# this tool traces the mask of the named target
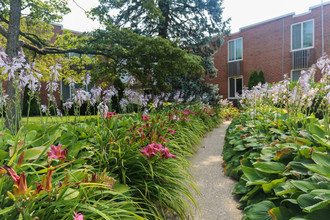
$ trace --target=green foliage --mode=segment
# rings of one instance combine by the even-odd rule
[[[280,109],[269,108],[265,107],[256,109],[252,115],[249,111],[241,113],[239,118],[233,120],[227,131],[223,155],[226,167],[224,172],[239,180],[232,193],[241,195],[240,205],[244,210],[244,219],[290,219],[295,216],[304,219],[310,219],[328,212],[330,205],[330,198],[329,193],[330,187],[330,165],[329,142],[326,138],[329,134],[329,130],[323,126],[322,122],[312,117],[307,117],[301,114],[296,118],[288,117],[288,113]],[[290,126],[293,122],[297,125],[294,129]]]
[[[248,89],[251,90],[253,86],[254,86],[258,85],[259,81],[259,76],[257,71],[253,71],[250,75],[249,77],[248,84]]]
[[[204,70],[200,64],[201,58],[195,55],[189,53],[178,46],[178,42],[174,42],[161,38],[154,38],[141,36],[128,29],[120,29],[110,25],[106,30],[98,30],[93,32],[87,38],[83,36],[77,38],[73,47],[79,47],[83,41],[85,45],[83,49],[92,53],[102,52],[108,59],[104,60],[101,56],[97,61],[98,65],[91,71],[95,78],[101,78],[110,82],[114,79],[124,74],[128,73],[136,77],[144,89],[151,89],[156,92],[173,90],[171,86],[165,79],[176,77],[188,72],[194,74]]]
[[[250,75],[248,82],[248,89],[251,90],[252,88],[253,87],[259,84],[259,83],[264,84],[266,82],[265,79],[263,71],[261,70],[259,73],[259,75],[257,71],[253,71]]]
[[[40,116],[40,110],[39,105],[36,99],[37,98],[32,97],[30,101],[30,99],[31,95],[29,95],[30,91],[28,87],[26,87],[24,92],[23,99],[23,103],[22,114],[23,116],[27,116],[29,107],[29,101],[30,103],[30,109],[29,116]]]
[[[227,27],[229,20],[224,21],[222,18],[222,0],[213,0],[209,1],[199,0],[195,0],[188,2],[181,2],[177,1],[173,2],[168,0],[155,1],[143,0],[133,2],[129,1],[99,0],[100,5],[93,9],[90,13],[96,18],[106,25],[113,24],[119,27],[129,27],[137,33],[146,36],[159,36],[167,39],[174,40],[179,39],[181,48],[188,49],[194,54],[203,57],[202,65],[206,74],[212,77],[216,77],[216,70],[214,66],[212,56],[216,50],[217,46],[221,45],[223,36],[229,32]],[[118,14],[108,13],[115,8],[120,12]]]
[[[1,131],[0,140],[0,163],[8,165],[19,175],[25,172],[27,192],[22,195],[15,194],[15,184],[10,176],[1,176],[0,181],[1,208],[0,219],[29,219],[37,217],[41,219],[71,219],[74,211],[83,214],[85,219],[165,219],[165,213],[169,211],[178,215],[181,219],[185,219],[191,210],[187,202],[187,198],[195,204],[195,200],[188,190],[189,186],[195,189],[195,185],[191,180],[187,169],[191,166],[187,157],[193,154],[199,141],[207,131],[216,126],[220,122],[219,109],[197,105],[190,105],[189,110],[184,106],[178,106],[160,111],[155,111],[148,115],[151,119],[143,120],[141,113],[135,114],[118,115],[108,118],[85,117],[85,122],[64,122],[46,126],[32,124],[20,130],[16,136],[12,136],[5,131]],[[165,159],[159,151],[156,156],[147,157],[140,152],[151,143],[166,145],[171,154],[178,157]],[[69,149],[63,159],[52,159],[47,156],[51,145],[59,146]],[[39,183],[45,188],[44,180],[49,183],[47,191],[42,188],[38,191],[35,182]],[[179,120],[173,119],[174,114]],[[52,175],[51,180],[46,176]],[[25,151],[25,156],[20,156]],[[2,166],[0,170],[3,175]]]
[[[206,2],[202,0],[195,0],[191,2],[172,2],[167,0],[155,1],[142,0],[133,2],[127,1],[99,0],[100,5],[93,9],[91,12],[93,16],[99,18],[102,23],[109,24],[114,24],[120,27],[128,26],[138,33],[147,36],[161,36],[162,38],[173,39],[179,39],[186,45],[194,45],[217,34],[222,33],[225,28],[228,21],[223,21],[221,16],[222,14],[222,1],[212,1]],[[113,9],[119,9],[119,13],[117,14],[108,13]]]
[[[262,70],[260,70],[259,75],[259,81],[262,83],[260,84],[264,84],[266,82],[264,74]]]

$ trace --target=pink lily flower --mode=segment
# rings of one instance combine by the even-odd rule
[[[65,159],[67,155],[68,149],[66,148],[62,150],[62,146],[60,143],[58,146],[52,145],[51,147],[51,151],[46,153],[48,154],[48,156],[53,159],[65,160]]]
[[[147,156],[148,159],[150,156],[156,156],[156,154],[155,149],[153,145],[149,144],[149,145],[146,146],[148,147],[143,147],[143,150],[140,151],[141,153]]]
[[[188,115],[189,113],[189,111],[187,110],[183,110],[182,113],[184,115]]]
[[[170,153],[169,150],[165,145],[164,148],[162,151],[162,158],[168,159],[169,158],[177,158],[177,156]]]
[[[184,120],[189,122],[191,120],[189,119],[185,117],[184,116]]]
[[[73,218],[74,216],[74,220],[83,220],[84,218],[84,216],[80,213],[76,213],[74,210],[74,214]]]
[[[107,118],[111,118],[115,116],[115,112],[107,112],[107,114],[103,117]]]
[[[177,132],[174,130],[169,130],[168,132],[172,134],[173,135]]]
[[[164,137],[161,136],[160,138],[162,141],[163,142],[168,142],[169,140],[164,138]]]
[[[144,134],[144,133],[143,129],[139,129],[136,131],[140,134]]]
[[[143,115],[141,116],[143,121],[149,121],[150,119],[151,118],[145,115]]]

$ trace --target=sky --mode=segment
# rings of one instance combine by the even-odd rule
[[[294,13],[299,14],[309,11],[309,7],[316,5],[321,4],[321,0],[224,0],[222,6],[224,7],[223,14],[223,19],[231,18],[230,24],[232,33],[238,32],[240,28],[270,19],[294,12]],[[84,11],[96,6],[98,4],[98,0],[75,0],[75,2],[81,6],[84,10],[78,7],[73,0],[69,0],[69,6],[72,12],[64,17],[62,24],[64,29],[68,29],[82,32],[87,31],[91,31],[100,27],[97,21],[92,21],[88,19],[84,12]],[[323,1],[327,3],[327,0]]]

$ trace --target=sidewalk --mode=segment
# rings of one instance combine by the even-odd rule
[[[202,142],[197,153],[196,152],[195,158],[190,158],[194,167],[191,171],[192,176],[195,178],[197,184],[202,196],[194,195],[201,209],[201,212],[195,211],[194,216],[194,220],[240,220],[242,217],[242,212],[236,208],[237,204],[238,204],[231,193],[236,183],[234,180],[223,174],[222,162],[223,162],[221,154],[224,143],[225,132],[230,122],[228,121],[222,124],[219,128],[215,128],[212,132],[208,133]]]

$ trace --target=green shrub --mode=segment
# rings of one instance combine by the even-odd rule
[[[253,71],[250,76],[248,82],[248,89],[250,90],[255,86],[259,84],[259,81],[262,85],[263,84],[266,82],[265,79],[263,71],[261,70],[259,73],[259,75],[257,71]]]
[[[30,93],[30,89],[26,86],[25,91],[24,89],[23,104],[22,115],[25,116],[27,116],[28,112],[28,103],[30,98],[29,93]],[[36,98],[34,97],[31,99],[30,108],[29,116],[39,116],[40,114],[40,109]]]
[[[251,90],[253,86],[256,86],[258,84],[259,80],[258,72],[257,71],[253,71],[250,76],[248,82],[248,89]]]
[[[260,81],[262,85],[263,84],[267,81],[265,81],[265,77],[263,72],[264,71],[260,70],[259,75],[259,83]]]

